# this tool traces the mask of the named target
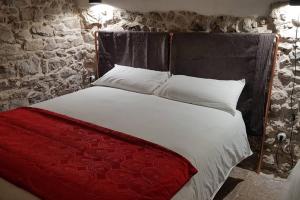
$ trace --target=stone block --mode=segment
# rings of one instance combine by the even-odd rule
[[[12,29],[15,30],[21,31],[29,29],[29,22],[27,21],[23,21],[19,22],[12,22]]]
[[[71,46],[76,47],[82,45],[84,42],[82,38],[81,37],[78,37],[74,38],[68,38],[68,40],[71,45]]]
[[[279,43],[279,46],[278,46],[280,50],[285,51],[283,52],[288,53],[293,49],[293,45],[289,43],[284,43],[283,42]]]
[[[18,8],[24,8],[28,6],[29,4],[28,0],[15,0],[14,2],[14,6]]]
[[[255,32],[255,28],[259,27],[258,26],[258,25],[257,21],[253,18],[246,18],[242,20],[242,27],[243,31],[248,32]]]
[[[43,74],[49,73],[48,72],[48,64],[47,60],[43,59],[41,61],[41,69]]]
[[[4,26],[0,26],[0,41],[2,41],[8,43],[13,43],[15,40],[13,34],[9,29],[9,28]]]
[[[25,8],[24,8],[19,11],[21,12],[20,15],[22,20],[25,21],[32,21],[34,18],[34,13],[35,13],[37,8],[29,7]]]
[[[68,29],[63,25],[65,24],[61,23],[59,24],[54,24],[53,27],[55,31],[63,31]]]
[[[293,73],[291,70],[284,68],[280,70],[279,69],[278,76],[279,79],[283,85],[287,85],[288,84],[292,81]]]
[[[263,158],[263,162],[267,164],[268,165],[275,165],[275,160],[273,155],[271,154],[269,155],[264,155]]]
[[[19,52],[21,48],[20,45],[14,44],[15,45],[11,44],[1,44],[0,47],[0,56],[4,56],[7,57],[7,56],[19,54],[21,52]]]
[[[62,11],[60,6],[58,4],[55,8],[45,7],[43,11],[43,12],[45,15],[49,15],[52,16],[50,15],[54,16],[57,15],[62,14]]]
[[[65,79],[69,77],[77,74],[78,73],[70,68],[66,67],[64,68],[60,71],[59,72],[59,73],[61,77],[61,78]]]
[[[38,103],[44,100],[45,98],[45,94],[42,92],[34,91],[30,91],[27,96],[27,97],[29,104],[33,104]]]
[[[81,36],[83,36],[83,40],[85,43],[94,44],[95,40],[94,35],[91,33],[85,33]]]
[[[197,16],[193,19],[192,19],[189,29],[196,32],[203,31],[208,31],[209,29],[209,18],[201,15],[200,15],[198,16]]]
[[[44,50],[48,51],[52,51],[59,48],[58,44],[56,43],[54,39],[47,39],[45,42]]]
[[[273,104],[280,104],[278,105],[285,103],[287,100],[288,96],[286,92],[282,91],[274,91],[272,94],[272,95],[271,99]]]
[[[32,36],[30,32],[28,31],[30,30],[21,30],[15,34],[16,39],[21,40],[32,40]]]
[[[29,60],[21,61],[18,66],[19,71],[20,75],[21,76],[34,75],[38,73],[39,73],[39,69],[40,65],[39,60],[35,59],[33,59]]]
[[[9,102],[8,101],[2,102],[4,101],[0,101],[0,112],[3,112],[8,110],[9,108]]]
[[[279,30],[279,35],[283,38],[295,38],[296,36],[296,28],[289,28],[291,29],[287,29]]]
[[[37,35],[49,37],[54,36],[54,29],[52,27],[43,25],[35,25],[33,26],[32,26],[31,30],[32,34],[36,34]]]
[[[28,100],[27,98],[24,98],[20,99],[12,99],[9,104],[9,109],[14,109],[19,107],[28,106],[29,104]]]
[[[61,69],[66,66],[67,63],[63,60],[53,59],[51,60],[49,60],[48,67],[49,70],[51,71]]]
[[[67,57],[68,55],[65,50],[59,49],[61,50],[57,50],[56,53],[56,55],[59,57]]]
[[[74,31],[68,30],[59,31],[55,30],[54,32],[55,36],[65,37],[66,36],[72,36],[74,33]]]
[[[290,58],[288,55],[284,54],[280,56],[279,59],[280,67],[282,68],[291,63]]]
[[[65,26],[66,27],[70,29],[81,29],[81,27],[80,22],[78,18],[71,18],[73,19],[68,19],[63,21],[63,22]]]
[[[44,48],[44,44],[43,40],[38,39],[36,40],[30,40],[25,42],[24,46],[24,50],[30,51],[34,51],[43,50]]]
[[[298,62],[300,59],[300,51],[297,51],[297,52],[295,55],[295,51],[291,51],[289,54],[290,60],[293,61],[297,60]]]
[[[189,24],[188,23],[185,17],[181,15],[177,15],[179,16],[176,16],[175,21],[176,24],[181,27],[185,27]]]
[[[52,51],[45,51],[44,50],[43,55],[42,57],[46,59],[54,58],[56,55],[56,53]]]
[[[16,76],[16,71],[14,67],[12,66],[4,66],[0,65],[0,79],[6,79],[11,77]]]

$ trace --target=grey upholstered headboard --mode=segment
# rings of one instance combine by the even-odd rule
[[[178,74],[204,78],[218,79],[223,80],[235,80],[246,79],[246,85],[239,100],[237,108],[242,112],[247,129],[247,133],[251,135],[263,135],[264,117],[268,95],[269,81],[272,75],[272,55],[275,38],[275,34],[234,34],[190,33],[174,33],[172,41],[170,66],[172,74]]]
[[[99,32],[98,37],[99,42],[97,46],[99,51],[98,64],[99,75],[102,75],[114,67],[114,64],[118,64],[160,71],[169,71],[169,33],[137,32]]]
[[[219,79],[246,79],[246,85],[238,104],[238,108],[242,113],[247,129],[248,135],[263,135],[265,119],[265,112],[268,107],[269,99],[268,91],[271,86],[269,85],[272,74],[273,49],[275,36],[274,34],[225,34],[191,33],[160,33],[138,32],[100,32],[97,36],[97,44],[99,64],[98,67],[100,76],[113,68],[114,64],[120,64],[137,67],[161,71],[166,71],[170,70],[173,74],[179,74],[197,77]]]

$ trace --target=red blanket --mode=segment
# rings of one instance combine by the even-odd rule
[[[43,199],[54,200],[152,200],[164,200],[171,199],[197,171],[185,158],[169,150],[155,144],[121,133],[44,110],[31,108],[20,108],[9,112],[0,113],[0,176]]]

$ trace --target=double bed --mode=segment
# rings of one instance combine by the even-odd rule
[[[190,161],[199,171],[173,199],[175,200],[184,199],[188,200],[211,199],[227,178],[232,168],[245,158],[251,155],[251,151],[249,146],[245,126],[240,112],[234,117],[226,112],[215,109],[188,104],[165,99],[155,96],[136,93],[123,90],[98,86],[96,86],[34,105],[33,107],[44,109],[69,116],[101,126],[129,134],[163,146],[182,155]],[[6,191],[2,191],[0,196],[5,195]],[[16,199],[11,197],[6,199]]]
[[[245,62],[257,66],[257,57],[253,57],[251,53],[255,54],[259,51],[248,43],[238,45],[243,47],[248,46],[244,52],[239,52],[241,56],[239,62],[231,63],[235,72],[225,73],[223,67],[219,72],[216,78],[210,70],[204,69],[207,78],[237,79],[241,77],[249,80],[238,106],[242,112],[237,111],[235,115],[217,109],[170,100],[153,95],[143,94],[110,87],[95,86],[67,95],[33,105],[31,107],[49,111],[130,135],[159,145],[179,154],[189,161],[198,171],[175,195],[171,200],[212,200],[229,175],[232,168],[252,154],[246,135],[257,128],[255,121],[260,118],[259,127],[253,135],[263,135],[264,112],[268,103],[269,82],[272,71],[272,57],[273,41],[267,47],[265,62],[261,65],[268,63],[268,67],[264,72],[262,83],[254,70],[244,66],[243,71],[233,66]],[[151,38],[151,34],[140,33],[148,39],[133,43],[129,38],[134,38],[136,33],[103,33],[99,37],[99,43],[97,43],[99,63],[99,74],[103,74],[113,67],[113,63],[129,64],[134,67],[136,61],[140,67],[142,62],[146,62],[144,68],[155,61],[162,71],[170,67],[173,74],[179,74],[192,75],[196,77],[201,77],[202,70],[189,68],[183,70],[182,65],[190,65],[191,61],[198,62],[210,62],[195,54],[190,54],[188,61],[183,62],[179,55],[184,53],[183,45],[176,46],[173,41],[169,42],[169,37],[164,34],[157,40],[158,35],[154,34],[155,40],[159,43],[151,42],[153,48],[161,47],[159,54],[147,53],[138,50]],[[14,185],[5,179],[0,178],[0,199],[27,200],[39,199],[40,197]],[[265,95],[262,103],[256,100],[253,93],[256,83],[265,85],[259,85],[260,91]],[[246,40],[259,46],[259,37],[251,37],[247,35]],[[253,117],[257,112],[248,112],[254,107],[263,107],[259,113],[260,117]],[[187,39],[179,34],[177,37],[178,41]],[[173,47],[168,45],[173,45],[178,49],[173,51],[165,50]],[[193,47],[188,41],[189,52],[194,51]],[[213,38],[216,42],[223,37],[218,35]],[[147,59],[142,59],[136,53],[146,55]],[[224,58],[222,47],[221,43],[219,54]],[[192,39],[192,43],[204,43],[201,41]],[[196,35],[191,35],[192,38],[204,38]],[[217,65],[221,64],[223,59],[218,59]],[[202,56],[206,53],[198,48]],[[120,45],[124,48],[112,48]],[[206,46],[213,45],[209,41]],[[274,41],[274,35],[269,39]],[[142,48],[152,50],[147,42],[149,48]],[[113,40],[106,39],[112,36]],[[121,55],[120,51],[127,53]],[[246,98],[250,96],[251,102]],[[250,55],[244,58],[243,55]],[[251,91],[251,96],[247,92]]]

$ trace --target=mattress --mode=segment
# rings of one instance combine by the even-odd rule
[[[232,168],[244,159],[252,154],[248,141],[244,122],[240,111],[234,116],[226,112],[216,109],[169,100],[155,96],[136,93],[123,90],[105,87],[96,86],[37,104],[33,105],[33,107],[45,109],[118,131],[161,145],[180,154],[189,160],[199,171],[171,200],[209,200],[213,198],[228,176]],[[38,198],[31,194],[15,186],[0,178],[0,200],[4,199],[23,200],[33,200]]]

